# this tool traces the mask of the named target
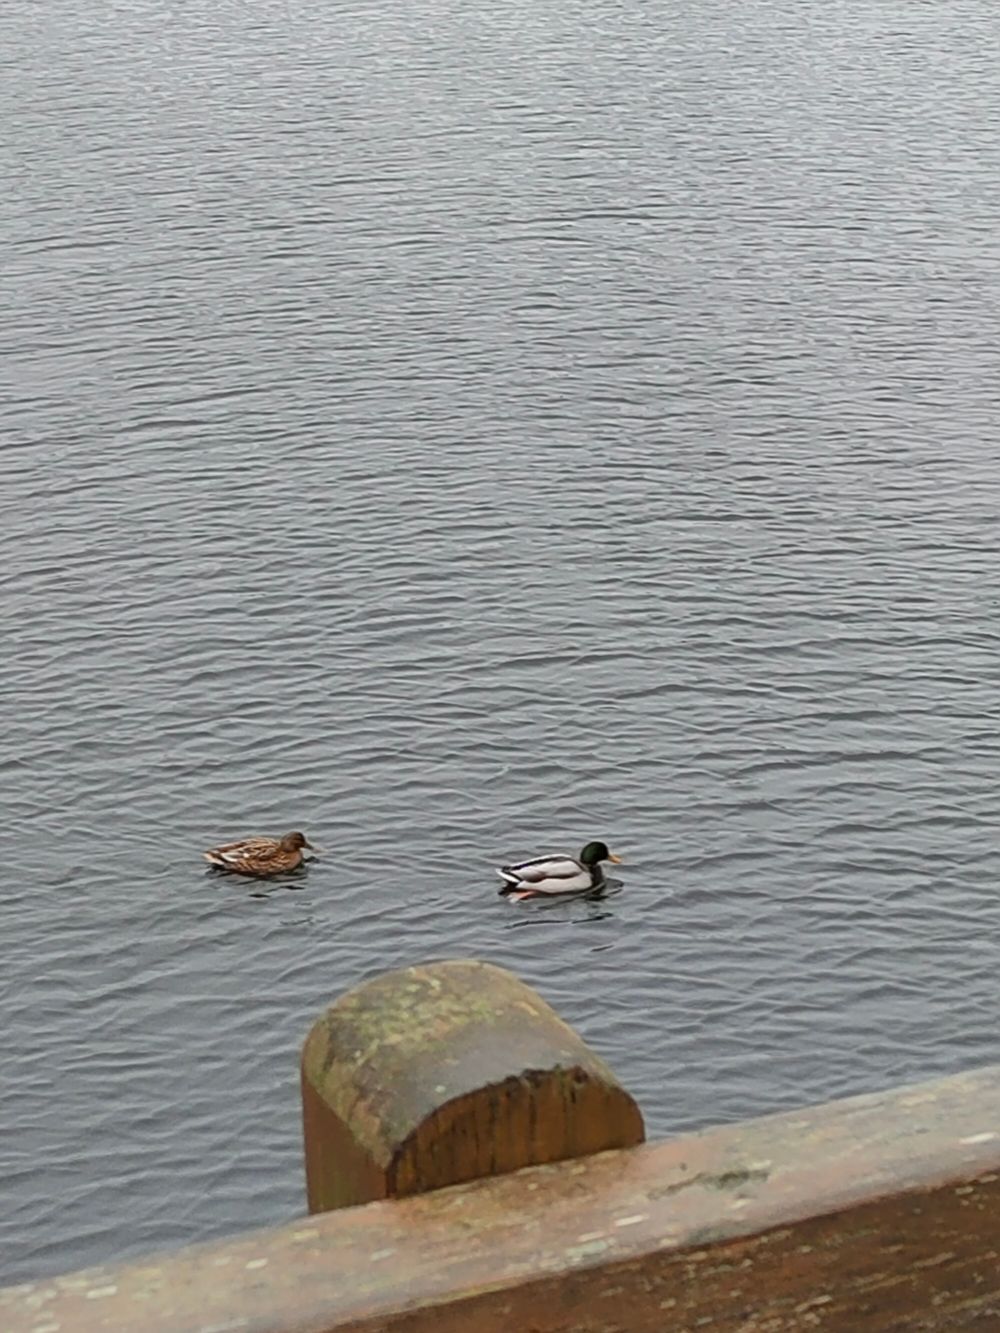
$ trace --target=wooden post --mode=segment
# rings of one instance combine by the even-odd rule
[[[716,1129],[657,1144],[546,1165],[400,1200],[385,1200],[118,1267],[102,1267],[0,1290],[1,1333],[689,1333],[993,1333],[1000,1325],[1000,1072],[1000,1067]]]
[[[314,1213],[380,1199],[410,1195],[523,1167],[639,1144],[645,1139],[641,1112],[604,1064],[534,991],[505,969],[476,961],[451,961],[400,970],[367,982],[342,997],[315,1023],[304,1044],[301,1068],[308,1205]]]

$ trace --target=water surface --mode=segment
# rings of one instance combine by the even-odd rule
[[[612,1063],[659,1136],[996,1060],[998,603],[996,565],[1000,248],[994,9],[983,3],[645,3],[367,4],[7,0],[0,23],[0,374],[3,788],[0,1007],[0,1272],[10,1281],[279,1221],[303,1209],[296,1059],[303,1032],[330,997],[386,968],[450,955],[490,959],[523,975]],[[532,912],[496,898],[493,863],[601,836],[629,862],[616,898]],[[297,889],[263,895],[204,876],[197,852],[212,840],[300,827],[333,850]]]

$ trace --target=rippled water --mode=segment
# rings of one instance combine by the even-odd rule
[[[510,966],[538,988],[620,1072],[659,1135],[996,1060],[998,642],[1000,249],[994,7],[968,0],[929,5],[798,0],[399,5],[147,0],[7,0],[0,21],[3,647],[0,1151],[0,1268],[6,1281],[276,1221],[303,1209],[296,1048],[323,1003],[363,978],[406,962],[469,954]],[[602,904],[517,909],[495,897],[493,863],[598,836],[628,859],[624,892]],[[297,890],[265,894],[205,877],[197,852],[212,840],[300,826],[334,850]]]

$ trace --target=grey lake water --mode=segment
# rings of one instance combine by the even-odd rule
[[[0,1050],[0,1276],[9,1282],[284,1220],[304,1210],[296,1057],[306,1029],[328,1000],[371,975],[412,962],[473,955],[516,970],[574,1024],[638,1098],[657,1137],[996,1061],[1000,861],[1000,579],[1000,122],[994,61],[1000,16],[986,0],[679,0],[511,0],[503,5],[346,0],[6,0],[0,18],[0,695]],[[626,858],[619,895],[535,910],[498,899],[493,864],[595,837]],[[213,841],[300,827],[330,850],[297,888],[258,889],[206,875],[198,853]]]

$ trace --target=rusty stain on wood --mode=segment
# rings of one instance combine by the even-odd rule
[[[510,972],[478,961],[453,961],[399,970],[364,984],[335,1002],[309,1032],[302,1053],[302,1090],[308,1201],[312,1212],[415,1193],[518,1168],[643,1142],[644,1132],[640,1109],[604,1064],[541,998]]]
[[[861,1098],[578,1161],[555,1163],[399,1200],[379,1202],[117,1270],[99,1269],[0,1292],[0,1329],[8,1333],[330,1333],[509,1333],[513,1327],[540,1333],[798,1333],[921,1333],[1000,1328],[1000,1135],[1000,1069],[993,1068],[899,1092]]]

